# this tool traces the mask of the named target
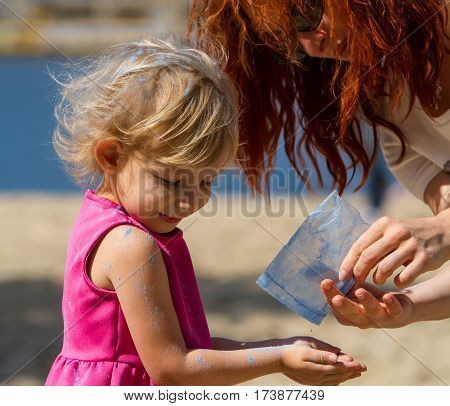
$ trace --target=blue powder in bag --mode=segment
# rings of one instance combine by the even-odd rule
[[[335,190],[309,215],[289,241],[278,254],[266,270],[258,279],[256,283],[272,296],[296,314],[319,326],[330,310],[330,307],[326,301],[320,288],[320,283],[325,279],[333,280],[343,295],[347,294],[355,282],[354,278],[341,282],[338,277],[338,272],[342,261],[356,240],[370,226],[362,220],[358,210],[338,194]]]

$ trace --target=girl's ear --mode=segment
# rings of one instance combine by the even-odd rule
[[[98,164],[101,168],[104,174],[112,175],[117,174],[119,167],[120,159],[123,155],[123,145],[117,139],[113,138],[104,138],[97,142],[94,148],[94,152],[96,160]]]

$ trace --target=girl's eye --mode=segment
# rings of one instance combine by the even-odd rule
[[[170,185],[178,185],[180,184],[180,180],[175,181],[171,181],[161,177],[158,178],[163,181],[165,184]]]
[[[213,181],[208,181],[204,180],[201,182],[202,186],[210,187],[211,185],[212,187]]]

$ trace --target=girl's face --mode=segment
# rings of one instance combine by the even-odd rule
[[[312,57],[331,58],[342,60],[350,60],[349,49],[349,34],[343,19],[337,10],[334,17],[335,21],[335,37],[331,41],[329,37],[330,27],[330,18],[325,7],[322,19],[319,25],[314,31],[306,32],[299,32],[298,37],[301,44],[307,54]]]
[[[179,223],[183,219],[197,211],[209,201],[213,182],[220,172],[220,168],[216,167],[197,169],[181,169],[173,167],[150,164],[142,165],[135,157],[130,157],[117,176],[117,192],[120,203],[130,215],[153,231],[161,233],[171,232]]]

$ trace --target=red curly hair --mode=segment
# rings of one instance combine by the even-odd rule
[[[286,154],[301,179],[308,184],[308,180],[301,169],[305,167],[305,155],[312,161],[321,187],[323,182],[317,159],[317,152],[326,158],[327,168],[341,194],[350,181],[348,170],[352,170],[352,178],[358,166],[362,166],[362,179],[357,189],[364,184],[374,161],[378,139],[377,126],[382,125],[391,129],[401,139],[402,151],[399,160],[404,157],[406,142],[404,135],[399,128],[376,113],[378,104],[383,96],[390,97],[394,107],[398,107],[406,89],[410,89],[411,96],[408,115],[417,96],[426,112],[430,113],[444,52],[450,52],[445,43],[448,14],[442,0],[411,0],[406,2],[390,0],[324,0],[331,20],[331,38],[334,34],[334,16],[338,10],[349,29],[351,62],[308,57],[299,64],[293,59],[299,40],[291,10],[293,6],[303,8],[302,0],[193,0],[189,18],[188,37],[195,37],[196,44],[206,49],[211,40],[223,45],[229,57],[224,68],[240,89],[242,94],[241,145],[238,156],[252,189],[262,192],[268,184],[270,169],[274,167],[279,139],[283,136]],[[357,114],[359,107],[372,124],[375,149],[371,155],[367,152]]]

